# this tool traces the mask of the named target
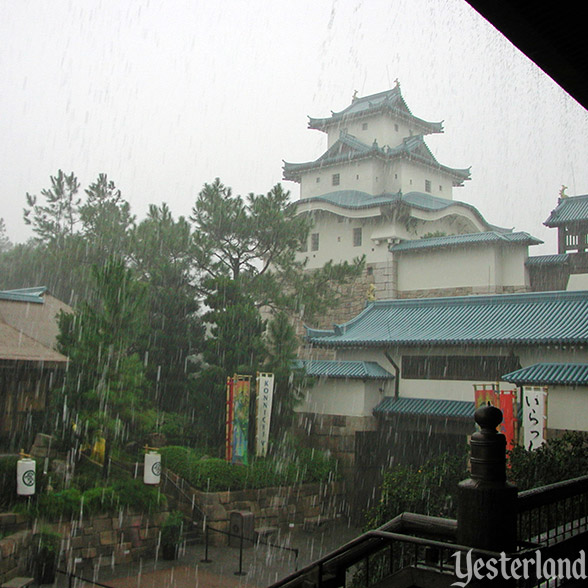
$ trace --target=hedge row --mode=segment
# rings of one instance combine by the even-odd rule
[[[163,466],[169,469],[190,483],[194,488],[210,492],[229,490],[252,489],[309,482],[320,482],[332,480],[337,477],[337,465],[335,460],[313,450],[302,450],[288,460],[283,459],[279,460],[270,458],[258,459],[249,465],[234,465],[222,459],[207,458],[193,450],[183,447],[171,446],[161,448]]]

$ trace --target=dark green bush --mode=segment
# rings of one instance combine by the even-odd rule
[[[81,493],[75,488],[71,488],[65,490],[37,495],[36,500],[31,507],[32,512],[49,520],[56,520],[60,518],[69,519],[75,516],[79,516],[81,507]]]
[[[517,485],[519,490],[524,490],[541,486],[588,474],[588,435],[580,432],[566,432],[561,437],[552,439],[535,450],[529,451],[520,446],[514,447],[509,453],[509,478]]]
[[[398,465],[385,472],[381,489],[381,498],[379,504],[368,513],[366,527],[370,529],[378,527],[400,514],[404,512],[409,512],[444,517],[455,517],[457,505],[457,486],[460,481],[469,477],[466,467],[466,453],[460,456],[443,454],[426,462],[418,467],[414,466]]]
[[[19,457],[13,456],[1,458],[0,461],[0,509],[5,510],[17,501],[16,489],[16,463]]]
[[[301,450],[287,459],[273,457],[254,460],[250,465],[235,465],[221,459],[201,457],[201,453],[182,447],[166,447],[161,449],[163,465],[183,478],[196,488],[206,491],[236,490],[248,488],[259,488],[307,482],[329,481],[337,477],[337,465],[334,459],[326,457],[319,451]]]

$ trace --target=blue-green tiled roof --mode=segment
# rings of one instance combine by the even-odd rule
[[[588,363],[538,363],[501,376],[504,381],[510,382],[520,385],[568,385],[573,386],[577,385],[588,386]]]
[[[479,244],[484,245],[495,243],[503,245],[532,245],[541,244],[542,242],[525,232],[505,233],[494,231],[473,233],[436,237],[405,241],[395,245],[391,245],[389,249],[393,252],[403,252],[418,251],[448,247],[470,246]]]
[[[566,264],[569,260],[569,254],[554,254],[550,255],[546,255],[534,256],[527,258],[525,265],[530,266],[562,265]]]
[[[354,99],[350,105],[342,111],[335,113],[333,111],[331,117],[323,118],[315,118],[309,117],[309,128],[323,130],[331,124],[346,120],[362,117],[387,110],[400,117],[409,120],[423,131],[427,133],[438,133],[443,131],[443,126],[441,122],[427,122],[412,115],[401,94],[399,86],[390,90],[367,96]]]
[[[405,194],[399,193],[384,193],[380,195],[374,196],[365,192],[354,190],[341,190],[299,200],[295,205],[325,202],[344,209],[355,210],[375,208],[382,206],[399,206],[404,205],[427,211],[441,211],[453,207],[467,209],[478,218],[481,224],[491,231],[502,233],[508,233],[512,230],[491,225],[485,220],[477,209],[468,203],[434,196],[430,194],[413,191]]]
[[[35,287],[33,288],[26,288],[0,291],[0,299],[40,304],[44,304],[43,294],[47,291],[47,287]]]
[[[394,414],[417,415],[441,417],[465,418],[470,419],[473,417],[475,410],[475,402],[438,399],[406,398],[407,397],[385,397],[373,410],[374,414]]]
[[[297,360],[295,364],[297,368],[303,368],[308,376],[353,379],[393,379],[395,376],[383,368],[376,362],[366,361],[323,360]]]
[[[581,195],[579,196],[569,197],[560,199],[556,208],[552,211],[550,216],[543,224],[549,227],[556,227],[574,222],[583,221],[588,221],[588,195]]]
[[[525,344],[588,344],[588,291],[567,292],[563,291],[519,294],[377,301],[369,304],[364,311],[347,323],[335,326],[334,330],[307,329],[307,339],[315,345],[327,347],[384,347],[394,345],[461,345],[478,344],[482,345]]]
[[[427,146],[421,134],[404,138],[401,144],[392,148],[387,146],[381,147],[375,142],[371,145],[366,144],[350,134],[342,133],[339,139],[320,157],[315,161],[300,163],[283,162],[283,180],[300,181],[302,173],[330,165],[348,162],[368,157],[375,157],[386,160],[391,160],[401,158],[407,158],[435,168],[451,176],[455,186],[462,185],[464,180],[470,180],[470,170],[453,168],[439,164]]]

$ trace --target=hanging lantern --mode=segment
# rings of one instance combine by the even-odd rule
[[[161,454],[155,451],[149,451],[145,453],[144,462],[144,483],[148,485],[155,485],[159,484],[161,475]]]
[[[36,470],[36,462],[32,459],[28,457],[22,457],[17,462],[17,468],[16,472],[17,482],[17,494],[21,496],[30,496],[35,494]]]

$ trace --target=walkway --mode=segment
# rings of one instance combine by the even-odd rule
[[[161,560],[149,560],[112,567],[108,566],[102,567],[94,577],[83,575],[96,581],[118,588],[263,588],[296,570],[294,552],[281,550],[263,545],[243,549],[243,559],[241,565],[242,575],[235,574],[239,569],[239,548],[209,546],[208,558],[212,563],[202,563],[205,553],[204,545],[199,545],[185,547],[178,560],[172,562]],[[349,541],[361,533],[360,529],[351,527],[341,522],[329,524],[324,530],[309,532],[297,529],[290,531],[276,538],[271,542],[286,546],[299,549],[298,568],[302,567]],[[61,575],[58,579],[57,586],[67,586],[67,579]],[[75,588],[82,588],[82,584],[75,582]]]

